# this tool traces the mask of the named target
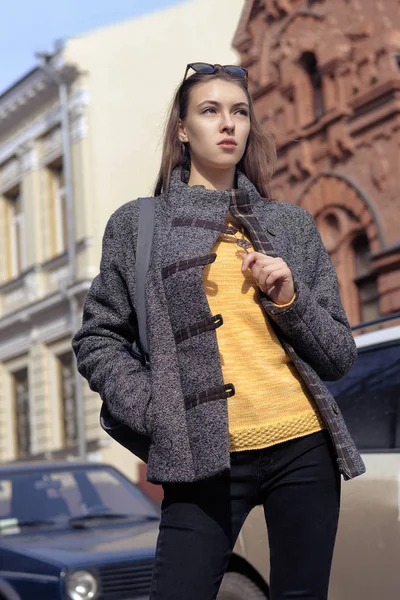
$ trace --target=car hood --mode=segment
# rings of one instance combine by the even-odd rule
[[[144,523],[97,527],[90,526],[84,529],[52,530],[42,534],[20,535],[0,538],[0,548],[6,549],[50,563],[66,567],[98,565],[102,563],[133,559],[137,557],[145,557],[154,555],[158,531],[158,521]]]

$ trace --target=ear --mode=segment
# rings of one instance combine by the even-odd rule
[[[188,142],[188,139],[186,129],[181,119],[179,121],[179,140],[184,143]]]

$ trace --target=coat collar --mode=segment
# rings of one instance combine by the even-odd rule
[[[253,210],[270,202],[262,198],[254,186],[241,171],[237,170],[237,189],[231,190],[209,190],[202,186],[187,186],[189,173],[179,166],[173,170],[167,193],[165,197],[173,222],[199,227],[223,231],[228,211],[247,229],[255,250],[275,256],[277,255],[273,242],[269,235],[268,227],[263,226],[258,217],[259,210]]]
[[[172,173],[168,189],[165,195],[166,201],[176,216],[196,217],[200,217],[220,220],[224,220],[227,212],[232,203],[232,198],[234,195],[237,204],[243,203],[248,207],[247,211],[252,209],[257,203],[265,201],[259,194],[255,187],[241,171],[237,169],[237,189],[233,190],[210,190],[200,185],[192,186],[188,186],[189,172],[182,167],[176,167]]]

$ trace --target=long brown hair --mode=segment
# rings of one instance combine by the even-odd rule
[[[262,197],[270,197],[269,186],[276,160],[276,147],[275,142],[271,134],[264,131],[256,118],[251,97],[246,87],[244,78],[235,77],[219,68],[214,74],[206,74],[195,73],[180,84],[174,96],[165,130],[161,163],[153,195],[158,196],[167,189],[173,169],[178,166],[182,166],[190,171],[190,155],[188,147],[179,140],[179,121],[186,119],[191,91],[195,86],[208,81],[212,78],[230,81],[238,85],[246,94],[249,105],[250,131],[244,155],[237,166],[255,186]]]

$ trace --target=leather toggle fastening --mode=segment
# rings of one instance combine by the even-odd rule
[[[222,386],[218,386],[210,388],[201,392],[185,397],[185,405],[187,411],[206,402],[215,401],[232,397],[235,393],[235,389],[233,384],[229,383]]]
[[[223,319],[221,313],[211,317],[208,317],[194,324],[188,326],[177,331],[174,335],[176,344],[178,344],[185,340],[196,336],[209,331],[215,330],[223,324]]]
[[[223,325],[223,318],[221,314],[216,314],[218,315],[213,316],[213,320],[215,325],[215,328],[217,328]]]
[[[235,395],[235,388],[233,384],[230,383],[225,385],[226,398],[229,398]]]
[[[214,262],[217,256],[216,253],[211,253],[206,255],[194,258],[178,261],[167,266],[162,269],[162,274],[163,280],[174,274],[178,272],[199,266],[205,266]]]

